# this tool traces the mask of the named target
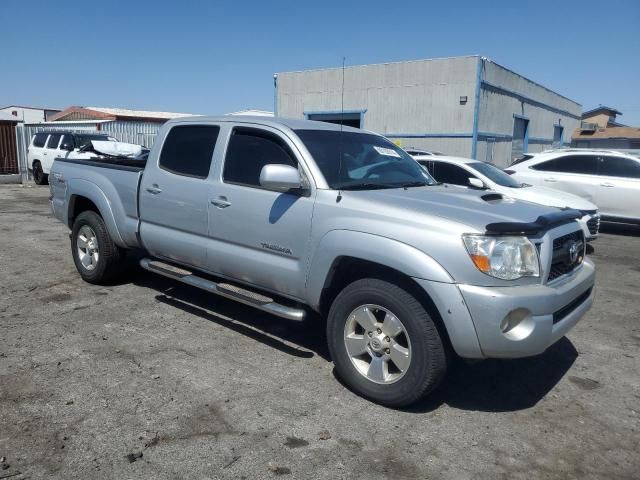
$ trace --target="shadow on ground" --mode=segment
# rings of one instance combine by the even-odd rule
[[[469,363],[459,359],[452,360],[447,377],[441,386],[423,401],[405,411],[416,413],[424,413],[437,409],[443,404],[462,410],[495,412],[514,411],[532,407],[548,394],[572,366],[578,355],[572,343],[565,337],[549,348],[544,354],[529,358],[509,360],[488,360]],[[323,322],[317,316],[311,316],[303,322],[295,322],[281,319],[240,304],[144,271],[138,270],[133,276],[136,285],[157,291],[156,299],[175,308],[225,327],[290,355],[302,358],[312,358],[315,354],[330,362]]]

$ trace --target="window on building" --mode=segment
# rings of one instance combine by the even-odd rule
[[[567,155],[532,166],[531,168],[535,170],[565,173],[570,173],[594,175],[597,173],[597,157],[593,155]]]
[[[252,128],[237,127],[233,130],[226,155],[223,173],[223,178],[226,183],[230,183],[255,187],[261,186],[259,179],[263,166],[270,164],[285,164],[297,168],[298,164],[293,154],[286,143],[279,136],[263,130]]]
[[[34,137],[33,142],[33,146],[36,147],[40,147],[40,148],[44,147],[48,136],[48,134],[44,133],[36,133]]]
[[[60,134],[51,134],[47,143],[47,148],[50,149],[57,149],[62,135]]]
[[[159,162],[159,167],[174,174],[199,178],[206,178],[209,173],[215,146],[219,132],[219,126],[186,125],[173,127],[168,134],[163,145]]]
[[[640,161],[636,161],[621,157],[606,156],[602,157],[599,157],[598,161],[599,165],[598,172],[601,175],[617,177],[636,178],[640,178]]]

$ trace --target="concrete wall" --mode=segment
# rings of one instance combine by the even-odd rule
[[[477,56],[346,67],[344,73],[344,111],[366,110],[363,115],[363,128],[392,137],[396,134],[469,134],[473,127],[474,99]],[[277,80],[277,115],[285,117],[304,118],[304,112],[339,112],[341,108],[342,68],[280,73]],[[466,105],[460,105],[460,96],[467,96]],[[451,143],[460,143],[460,139],[454,138]],[[437,144],[448,144],[447,138]]]
[[[494,163],[501,166],[507,166],[511,159],[511,143],[514,125],[514,116],[518,115],[528,119],[528,152],[536,152],[551,148],[553,143],[554,125],[563,125],[563,144],[570,145],[572,132],[579,126],[582,107],[577,103],[486,59],[483,59],[481,73],[480,106],[478,123],[479,137],[476,158],[484,160],[487,148],[486,140],[489,136],[497,139],[494,145]]]

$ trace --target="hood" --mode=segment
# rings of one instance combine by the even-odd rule
[[[343,191],[342,195],[357,203],[364,202],[360,207],[369,211],[374,209],[378,213],[394,218],[409,217],[410,220],[417,220],[422,214],[428,224],[428,216],[435,216],[470,227],[479,232],[485,232],[487,225],[496,223],[535,222],[540,216],[558,212],[556,208],[518,200],[488,191],[463,190],[442,185],[402,189],[395,189],[360,191]]]
[[[567,207],[584,211],[597,210],[597,206],[585,199],[576,195],[544,187],[534,186],[529,187],[517,188],[502,187],[498,190],[503,194],[513,198],[530,202],[561,208]]]

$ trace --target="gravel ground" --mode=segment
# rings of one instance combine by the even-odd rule
[[[640,231],[611,228],[595,243],[592,257],[598,266],[597,297],[593,308],[571,333],[538,357],[512,361],[456,362],[443,386],[424,402],[409,410],[399,411],[377,406],[352,394],[335,378],[319,321],[293,324],[134,268],[124,281],[104,288],[81,282],[71,259],[66,227],[51,217],[47,204],[48,188],[0,186],[0,458],[0,478],[191,478],[442,478],[446,479],[509,478],[639,478],[640,461],[640,321]]]

